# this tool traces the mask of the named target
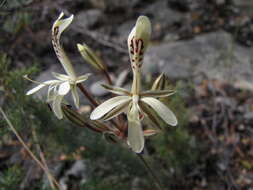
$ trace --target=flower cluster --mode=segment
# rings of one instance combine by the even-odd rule
[[[144,145],[144,136],[148,134],[153,134],[152,130],[144,132],[142,127],[141,122],[144,117],[148,118],[152,122],[159,127],[159,120],[161,119],[167,124],[173,126],[177,126],[177,119],[171,110],[158,99],[170,96],[176,93],[172,90],[168,90],[160,89],[159,86],[163,78],[163,75],[159,76],[155,82],[151,90],[143,91],[141,88],[141,70],[143,62],[143,57],[149,43],[151,34],[151,24],[147,16],[139,16],[134,27],[131,31],[128,38],[128,44],[129,54],[133,76],[132,86],[130,91],[125,89],[104,84],[103,87],[110,92],[117,95],[97,106],[93,101],[93,106],[96,106],[90,115],[90,120],[86,118],[85,119],[76,112],[61,104],[65,95],[71,91],[76,107],[79,107],[79,97],[77,91],[77,84],[87,80],[90,74],[87,74],[77,77],[75,72],[69,59],[66,55],[60,43],[60,38],[61,34],[69,25],[73,21],[73,16],[62,20],[63,14],[62,12],[53,25],[52,30],[52,42],[54,50],[66,73],[66,74],[53,73],[53,75],[56,79],[43,82],[34,88],[28,91],[27,95],[33,94],[42,88],[48,86],[48,94],[47,101],[52,103],[52,108],[56,116],[60,119],[63,117],[63,111],[67,118],[76,123],[83,124],[96,131],[115,135],[120,139],[126,140],[127,143],[135,153],[139,153],[143,151]],[[86,45],[77,44],[78,49],[85,61],[104,73],[107,71],[105,66],[90,48]],[[112,119],[122,113],[126,113],[127,119],[127,129],[125,132],[124,124],[119,124]],[[101,120],[106,121],[111,120],[112,127],[100,122]],[[91,98],[84,89],[81,89],[87,97],[90,100]],[[109,76],[107,72],[107,79]]]
[[[106,101],[100,105],[91,113],[90,118],[93,120],[101,119],[102,120],[107,120],[111,119],[124,112],[127,112],[128,128],[127,142],[134,152],[139,153],[143,150],[144,146],[144,135],[141,124],[142,117],[148,117],[153,120],[156,120],[152,111],[153,110],[157,113],[159,117],[165,121],[168,125],[175,126],[177,125],[177,120],[175,116],[171,110],[160,101],[155,98],[166,97],[172,95],[175,91],[167,90],[157,90],[141,91],[141,69],[143,61],[143,56],[148,46],[151,34],[151,25],[149,19],[145,16],[140,16],[137,21],[135,26],[132,30],[128,38],[128,43],[129,53],[133,75],[133,79],[131,91],[126,90],[121,88],[117,88],[107,85],[103,85],[104,88],[115,94],[120,95],[110,99]]]
[[[40,84],[27,92],[26,95],[30,95],[35,93],[44,87],[48,86],[47,101],[48,103],[52,103],[52,109],[55,114],[59,119],[63,119],[63,113],[61,108],[61,104],[64,97],[67,94],[71,91],[74,102],[76,107],[79,108],[79,98],[77,90],[77,84],[87,80],[90,74],[81,75],[77,77],[72,65],[63,48],[60,43],[60,38],[62,33],[71,23],[73,19],[73,14],[69,18],[63,19],[62,18],[65,14],[61,13],[57,20],[54,23],[52,29],[52,42],[54,50],[66,73],[67,74],[51,73],[57,79],[53,80],[50,80],[42,82],[38,82],[34,81],[33,82]],[[26,76],[25,78],[30,79]]]

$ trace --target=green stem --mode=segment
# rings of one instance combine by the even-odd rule
[[[31,157],[45,173],[46,173],[49,180],[52,179],[56,187],[53,187],[54,190],[60,190],[60,186],[56,179],[53,176],[47,169],[44,165],[34,154],[23,140],[12,124],[11,122],[6,115],[2,108],[3,107],[0,107],[0,111],[8,125],[10,129],[14,134],[17,138],[24,148],[28,153]]]
[[[163,190],[162,184],[161,183],[158,177],[157,176],[148,164],[147,162],[141,154],[136,154],[138,157],[140,159],[147,170],[152,178],[152,179],[159,189],[159,190]]]

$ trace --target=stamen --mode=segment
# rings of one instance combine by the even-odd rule
[[[33,80],[28,77],[28,75],[24,75],[23,78],[37,84],[43,84],[43,83]]]

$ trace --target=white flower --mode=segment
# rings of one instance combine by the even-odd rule
[[[109,120],[124,112],[127,112],[128,126],[128,143],[132,149],[134,151],[138,153],[142,151],[144,146],[144,136],[143,131],[141,125],[141,119],[145,116],[150,118],[156,125],[160,119],[164,120],[168,125],[175,126],[177,125],[177,120],[175,116],[171,110],[160,101],[155,98],[166,97],[172,95],[175,91],[168,90],[152,91],[154,90],[146,91],[138,94],[134,94],[124,89],[120,88],[116,88],[106,85],[102,86],[114,94],[121,95],[112,98],[106,101],[93,110],[90,116],[90,120],[95,120],[99,119],[104,120]],[[152,111],[155,111],[159,117],[155,116]]]
[[[145,116],[150,118],[155,124],[159,124],[158,120],[161,119],[165,121],[168,125],[175,126],[177,125],[177,119],[171,110],[160,101],[155,98],[166,97],[172,95],[175,91],[167,90],[153,90],[141,92],[141,74],[140,69],[142,65],[142,59],[150,39],[151,31],[151,25],[149,19],[145,16],[140,16],[137,21],[135,26],[132,30],[128,38],[128,42],[129,52],[133,74],[133,79],[131,92],[128,91],[122,88],[117,88],[107,85],[103,85],[104,88],[113,93],[119,95],[108,100],[103,103],[93,110],[90,116],[90,120],[95,120],[99,119],[103,120],[107,120],[111,119],[124,112],[127,112],[128,128],[128,135],[127,140],[129,145],[135,153],[139,153],[143,150],[144,146],[144,134],[141,125],[141,119]],[[156,116],[154,112],[157,114]]]
[[[34,81],[33,82],[40,84],[27,92],[26,95],[30,95],[35,93],[44,87],[48,86],[47,102],[52,102],[52,109],[57,117],[57,118],[62,119],[63,115],[61,108],[61,103],[65,95],[71,91],[74,102],[76,107],[79,108],[79,98],[77,90],[77,84],[87,80],[90,74],[80,75],[82,76],[77,77],[72,65],[69,59],[65,53],[60,43],[60,37],[63,31],[69,26],[73,19],[73,15],[65,19],[61,19],[65,14],[61,13],[57,20],[54,23],[52,29],[52,42],[55,52],[63,67],[67,75],[63,74],[56,73],[52,73],[56,80],[49,80],[41,83]],[[26,75],[26,79],[30,80]]]

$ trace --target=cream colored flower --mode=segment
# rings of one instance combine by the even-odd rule
[[[129,36],[128,40],[128,44],[129,52],[133,74],[133,80],[132,85],[131,92],[126,90],[122,88],[117,88],[107,85],[103,85],[104,88],[113,93],[119,95],[108,100],[103,103],[93,110],[90,116],[91,120],[95,120],[99,119],[103,120],[107,120],[111,119],[124,112],[128,113],[127,114],[128,126],[128,135],[127,140],[129,145],[135,153],[139,153],[143,150],[144,146],[144,134],[141,125],[141,119],[145,116],[150,118],[154,122],[159,119],[164,120],[168,125],[175,126],[177,125],[177,120],[175,116],[171,110],[160,101],[155,98],[166,97],[171,95],[175,92],[171,90],[159,90],[141,91],[141,73],[142,59],[149,42],[151,33],[151,25],[149,19],[145,16],[140,16],[137,21],[135,26],[132,30]],[[157,113],[158,117],[153,114],[153,110]]]
[[[61,19],[65,14],[61,13],[57,20],[54,23],[52,29],[52,43],[56,54],[62,65],[64,69],[67,74],[51,73],[57,79],[53,80],[49,80],[44,82],[40,82],[32,81],[39,84],[39,85],[27,92],[26,95],[30,95],[35,93],[44,87],[48,87],[47,103],[48,102],[52,103],[52,109],[57,117],[57,118],[62,119],[63,115],[61,108],[61,104],[64,97],[67,94],[71,91],[74,102],[76,107],[79,108],[79,98],[77,90],[77,84],[87,80],[90,74],[81,75],[77,77],[72,65],[69,59],[65,53],[64,50],[60,44],[60,37],[63,31],[69,26],[73,19],[73,15],[65,19]],[[26,79],[30,80],[26,75]]]

